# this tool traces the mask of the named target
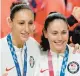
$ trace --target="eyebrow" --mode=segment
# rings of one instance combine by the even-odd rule
[[[53,30],[50,32],[57,32],[59,31]],[[68,31],[66,30],[61,30],[64,31]]]

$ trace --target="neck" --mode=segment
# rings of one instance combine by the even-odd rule
[[[24,44],[25,43],[19,43],[21,42],[17,43],[19,42],[13,39],[12,41],[14,45],[18,47],[18,48],[22,48]]]
[[[58,54],[66,52],[65,51],[65,49],[61,50],[57,50],[54,48],[50,48],[52,52],[54,52]]]
[[[22,42],[22,41],[18,39],[13,36],[12,37],[12,41],[15,46],[19,48],[22,48],[24,44],[24,42]]]

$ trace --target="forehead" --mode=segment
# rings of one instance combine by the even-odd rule
[[[14,19],[22,20],[20,19],[25,20],[33,20],[34,19],[34,15],[32,11],[27,9],[20,9],[22,10],[17,11],[14,16]]]
[[[57,19],[49,23],[47,30],[48,28],[48,30],[57,31],[62,30],[60,31],[64,30],[67,30],[68,26],[66,22],[64,20],[60,19]]]

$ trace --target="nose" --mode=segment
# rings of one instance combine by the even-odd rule
[[[60,40],[62,40],[62,35],[60,34],[58,34],[58,38],[57,36],[58,40],[62,41]]]
[[[25,32],[29,32],[29,25],[27,23],[24,28],[25,30]]]

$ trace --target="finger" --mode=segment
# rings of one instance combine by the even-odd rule
[[[75,55],[76,51],[78,53],[80,53],[80,45],[79,44],[75,44],[75,47],[73,52]]]
[[[75,44],[75,48],[73,49],[78,50],[79,48],[79,44]]]
[[[1,76],[8,76],[8,73],[5,73]]]
[[[80,44],[79,46],[78,53],[80,53]]]

